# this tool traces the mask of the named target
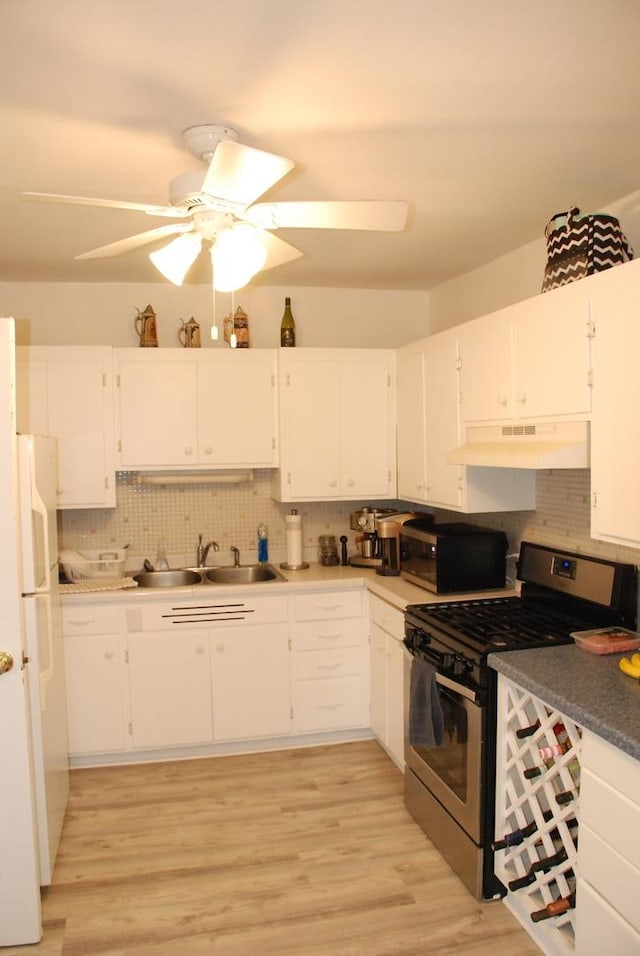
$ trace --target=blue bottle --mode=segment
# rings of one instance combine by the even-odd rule
[[[269,558],[268,555],[268,529],[266,524],[263,523],[259,524],[257,529],[258,549],[258,559],[259,563],[268,563]]]

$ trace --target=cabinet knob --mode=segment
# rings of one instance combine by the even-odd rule
[[[347,485],[347,487],[353,487],[355,483],[356,482],[352,479],[348,479],[346,483]]]
[[[526,393],[520,393],[518,396],[518,402],[521,404],[526,404],[527,398]]]
[[[204,454],[207,455],[211,455],[212,453],[212,447],[210,446],[205,446],[204,450]]]
[[[188,456],[192,455],[193,451],[192,447],[190,446],[186,446],[185,449],[185,454]]]
[[[333,488],[337,487],[337,480],[331,480],[329,483],[329,487]]]
[[[109,661],[113,660],[114,654],[112,650],[106,650],[104,654],[104,659],[108,661]]]
[[[498,403],[503,406],[506,407],[508,403],[508,400],[506,396],[502,395],[498,397]]]

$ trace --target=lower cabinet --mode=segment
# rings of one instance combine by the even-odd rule
[[[209,589],[199,592],[196,600],[127,600],[126,606],[70,599],[63,604],[68,700],[70,755],[86,766],[101,755],[111,763],[121,759],[147,759],[150,752],[198,749],[199,755],[225,742],[274,739],[286,736],[361,729],[368,726],[367,664],[363,633],[362,588],[298,593],[280,590],[254,598],[251,594],[212,597]]]
[[[121,609],[117,607],[77,606],[63,609],[62,614],[65,650],[69,750],[71,755],[125,752],[128,745],[128,696],[125,640],[121,619]]]
[[[128,661],[130,686],[131,736],[133,749],[157,748],[206,743],[213,739],[211,701],[209,631],[197,629],[192,631],[172,632],[146,632],[128,635]]]
[[[398,767],[404,771],[404,663],[403,654],[404,618],[403,612],[374,595],[369,594],[369,650],[370,724],[375,735]]]
[[[218,629],[211,637],[211,681],[213,697],[213,730],[215,740],[253,739],[289,735],[291,722],[289,680],[289,639],[287,623],[281,623]]]
[[[325,591],[294,596],[292,622],[292,732],[304,733],[367,727],[366,700],[366,664],[364,653],[362,614],[362,592],[358,590],[336,592]]]
[[[640,951],[640,912],[638,908],[640,887],[640,763],[594,734],[585,731],[583,740],[580,815],[579,864],[577,886],[576,949],[579,956],[594,956],[609,952],[618,956],[636,956]]]

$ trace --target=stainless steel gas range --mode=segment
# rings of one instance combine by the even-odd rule
[[[494,874],[492,844],[495,795],[496,674],[487,663],[488,654],[572,643],[571,632],[608,625],[623,625],[635,629],[637,614],[637,567],[522,542],[516,573],[522,583],[520,597],[486,598],[409,606],[405,613],[405,659],[407,696],[405,710],[405,805],[468,888],[479,899],[499,898],[506,890]]]

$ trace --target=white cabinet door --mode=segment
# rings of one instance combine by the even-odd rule
[[[51,435],[58,440],[58,465],[57,504],[60,509],[115,507],[115,470],[113,420],[112,349],[105,347],[20,347],[17,351],[17,404],[18,428],[21,432]]]
[[[395,424],[391,409],[393,390],[389,354],[372,352],[368,355],[360,353],[358,358],[340,365],[340,496],[350,498],[386,498],[394,495],[396,466],[389,429]]]
[[[280,355],[281,407],[281,469],[274,486],[274,494],[282,501],[377,498],[395,497],[395,424],[394,353],[387,350],[297,349],[285,351]]]
[[[128,709],[125,693],[125,652],[121,636],[117,634],[65,634],[65,657],[69,746],[70,755],[121,752],[127,750],[127,735]]]
[[[640,546],[640,450],[637,439],[640,416],[640,378],[637,367],[640,341],[640,264],[637,260],[611,270],[606,282],[592,283],[592,316],[595,322],[596,334],[594,341],[594,388],[591,433],[591,491],[592,495],[591,534],[594,538],[636,548]]]
[[[285,623],[231,628],[221,628],[211,635],[211,669],[213,693],[213,712],[214,736],[217,741],[283,736],[290,733],[291,714],[288,629]]]
[[[370,720],[371,728],[378,740],[386,746],[388,738],[387,727],[387,669],[386,634],[380,627],[372,623],[370,627],[369,689],[370,695]]]
[[[512,348],[511,325],[507,315],[508,309],[459,326],[458,335],[460,358],[460,382],[462,417],[465,422],[486,422],[503,420],[512,418]]]
[[[134,749],[159,748],[210,742],[213,738],[211,689],[209,655],[209,634],[205,629],[174,632],[160,631],[129,634],[128,641],[129,673],[131,700],[132,743]]]
[[[387,728],[388,735],[387,740],[388,749],[395,763],[404,770],[404,645],[399,641],[388,635],[387,640],[387,683],[388,705]]]
[[[397,351],[397,473],[398,495],[401,500],[424,502],[427,496],[426,479],[426,405],[424,344],[419,342],[417,346],[409,346]]]
[[[210,463],[220,468],[241,466],[260,467],[275,467],[277,457],[276,350],[241,350],[216,351],[214,355],[205,355],[198,365],[198,461],[203,465]]]
[[[282,416],[281,438],[282,500],[300,500],[314,496],[321,499],[334,498],[340,496],[340,412],[339,371],[337,366],[317,356],[308,358],[303,362],[296,362],[289,356],[283,356],[281,406]]]
[[[447,453],[459,445],[460,415],[457,357],[457,344],[454,338],[447,334],[434,338],[424,353],[426,460],[426,489],[425,502],[434,506],[458,511],[462,503],[462,487],[464,479],[464,469],[460,466],[448,464],[446,460]]]
[[[589,414],[591,410],[591,330],[586,288],[576,282],[567,286],[517,304],[509,310],[514,332],[514,418],[536,420]]]
[[[198,438],[197,366],[195,361],[186,360],[180,350],[164,350],[159,354],[151,354],[146,350],[116,350],[119,447],[119,468],[123,470],[141,468],[189,466],[197,464]]]
[[[277,460],[277,394],[275,376],[275,350],[204,351],[178,349],[116,350],[118,398],[119,468],[124,469],[194,469],[248,467],[273,467]]]

